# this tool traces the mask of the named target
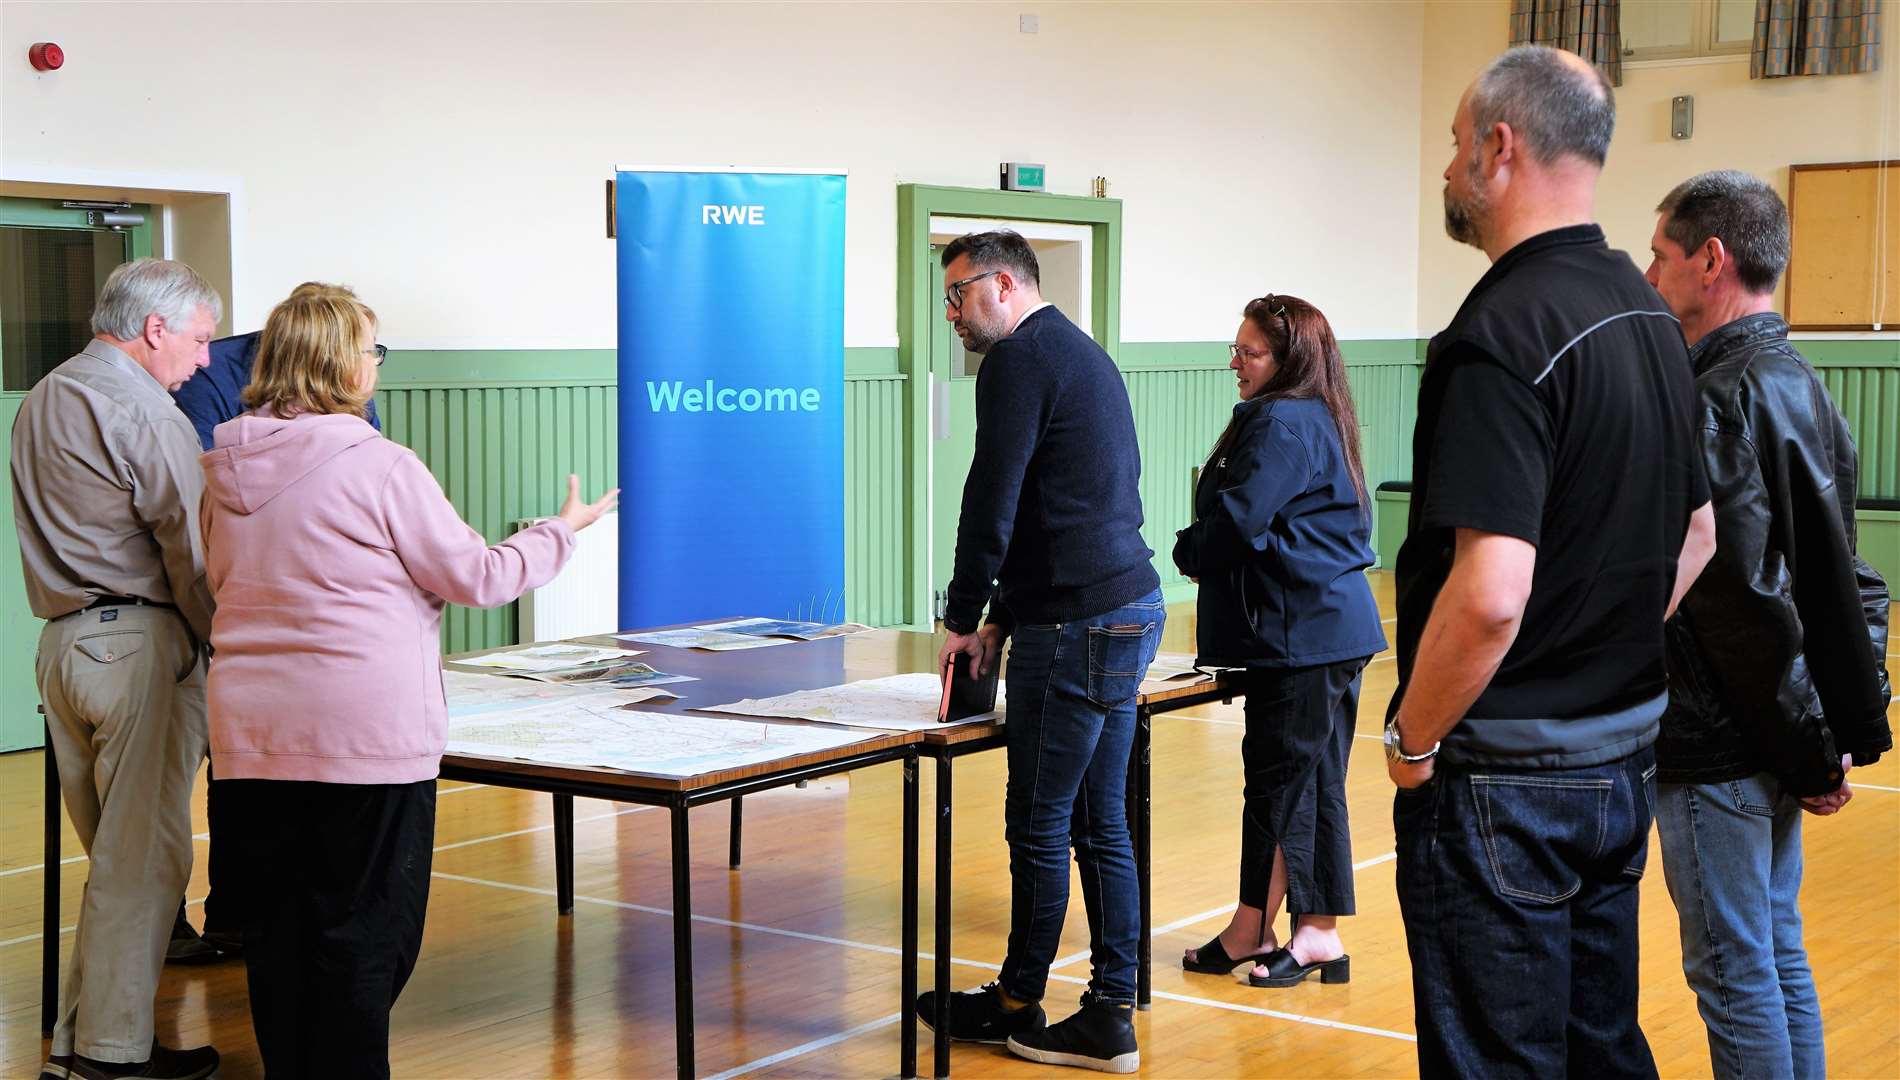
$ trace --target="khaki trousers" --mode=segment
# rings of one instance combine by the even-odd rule
[[[177,612],[165,608],[126,606],[87,609],[50,621],[43,628],[37,658],[37,677],[65,803],[90,864],[51,1052],[114,1062],[143,1062],[152,1051],[155,997],[167,942],[193,860],[189,792],[208,748],[203,665],[197,640]]]

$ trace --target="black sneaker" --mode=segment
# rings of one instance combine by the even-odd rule
[[[117,1080],[121,1078],[151,1078],[155,1080],[204,1080],[216,1071],[220,1060],[217,1051],[209,1045],[187,1050],[173,1050],[154,1043],[152,1053],[146,1061],[137,1063],[115,1063],[101,1062],[81,1056],[75,1056],[69,1074],[72,1080]]]
[[[40,1076],[40,1080],[68,1080],[71,1074],[71,1069],[74,1059],[72,1054],[50,1056],[43,1066]]]
[[[1012,1035],[1007,1041],[1007,1048],[1016,1055],[1038,1063],[1073,1066],[1111,1073],[1134,1073],[1139,1067],[1139,1053],[1132,1021],[1133,1005],[1110,1005],[1098,1003],[1085,993],[1080,1010],[1061,1022]]]
[[[1029,1003],[1014,1012],[1004,1009],[999,983],[992,982],[974,990],[954,992],[949,995],[946,1034],[954,1040],[999,1044],[1020,1033],[1041,1030],[1047,1021],[1044,1011],[1038,1003]],[[929,991],[919,995],[916,1006],[919,1017],[925,1025],[935,1029],[936,991]]]

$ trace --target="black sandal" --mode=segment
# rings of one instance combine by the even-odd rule
[[[1230,957],[1224,950],[1218,934],[1213,939],[1195,951],[1196,959],[1191,962],[1183,955],[1182,964],[1185,971],[1214,974],[1228,974],[1241,964],[1254,962],[1271,955],[1258,953],[1239,958]]]
[[[1349,956],[1343,955],[1338,958],[1301,965],[1286,948],[1280,948],[1265,956],[1261,963],[1268,971],[1266,978],[1251,972],[1247,975],[1249,984],[1256,987],[1281,988],[1300,984],[1311,972],[1318,971],[1323,984],[1341,984],[1350,982]]]

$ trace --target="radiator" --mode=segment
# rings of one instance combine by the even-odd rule
[[[595,523],[578,533],[574,553],[559,573],[548,583],[523,595],[519,604],[519,640],[525,642],[557,640],[581,636],[612,633],[618,630],[618,563],[619,557],[618,510],[603,514]],[[533,523],[528,521],[517,523],[518,529]]]

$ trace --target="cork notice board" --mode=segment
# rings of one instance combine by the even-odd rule
[[[1888,329],[1900,323],[1900,161],[1791,165],[1789,195],[1792,246],[1788,274],[1788,322],[1796,330],[1871,330],[1878,319]]]

